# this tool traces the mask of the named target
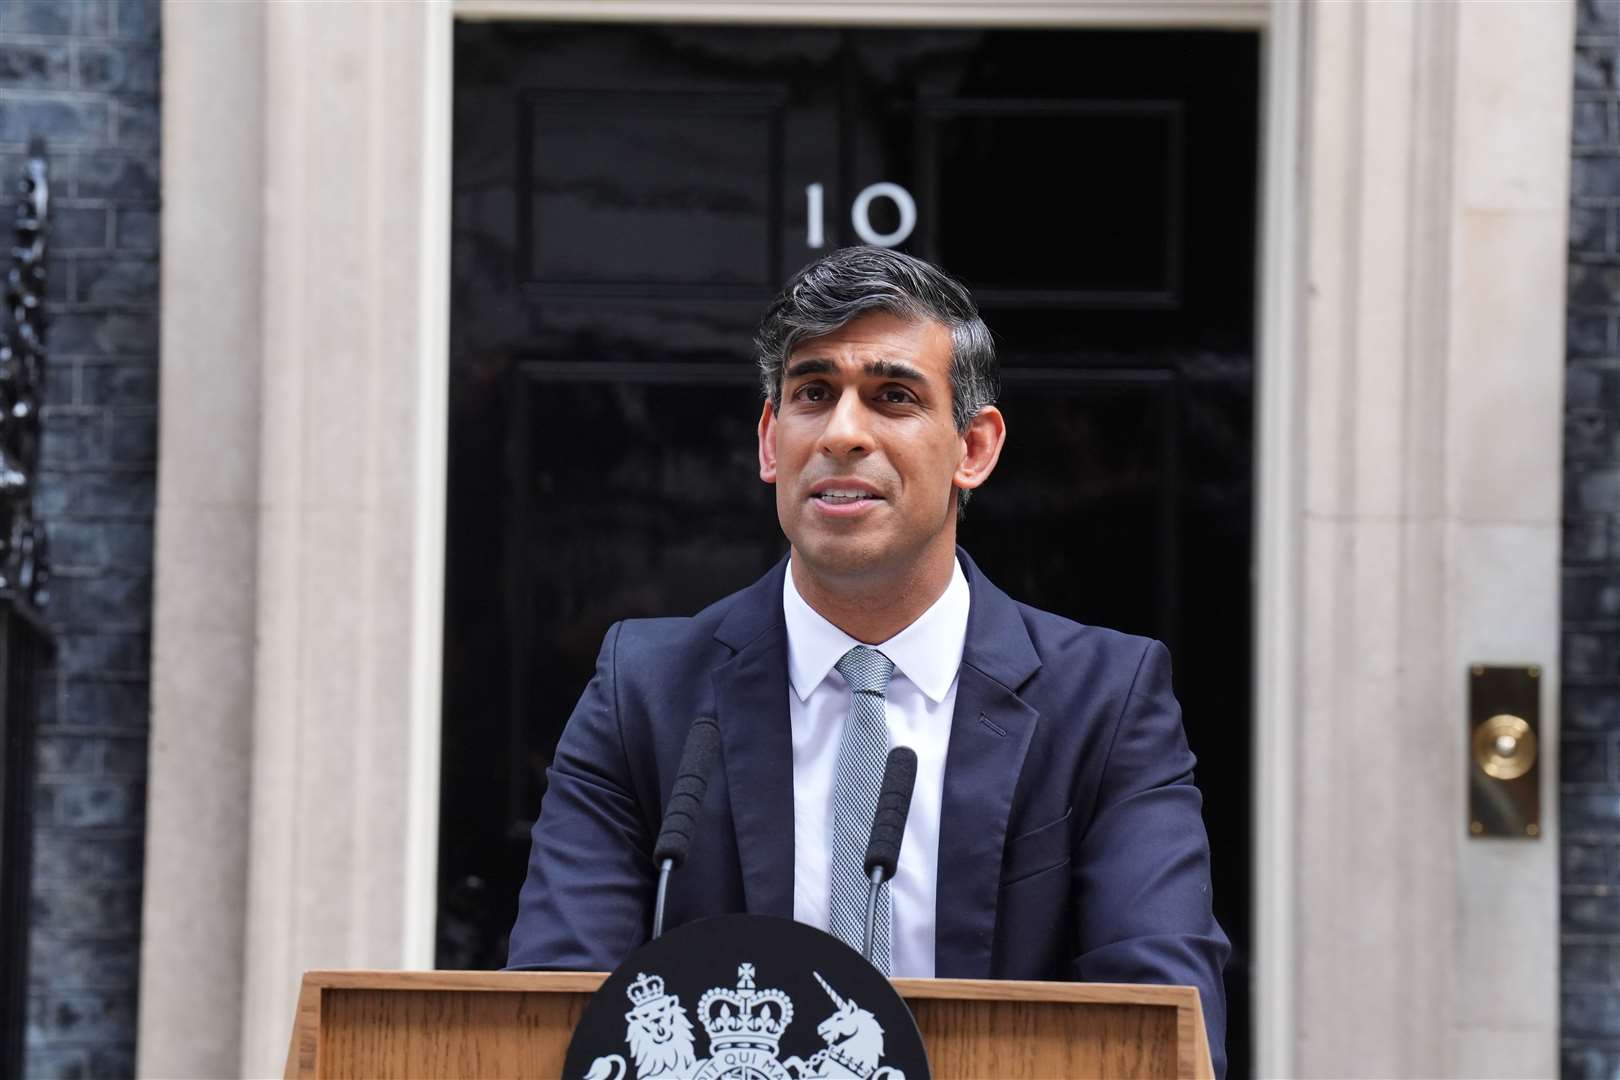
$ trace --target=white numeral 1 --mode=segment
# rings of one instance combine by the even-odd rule
[[[807,208],[807,226],[806,243],[810,249],[821,249],[824,245],[824,235],[823,186],[820,182],[808,184],[806,188]]]

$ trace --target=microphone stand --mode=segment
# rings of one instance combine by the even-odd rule
[[[675,864],[674,857],[667,857],[661,861],[656,891],[655,906],[652,928],[652,938],[655,939],[661,935],[664,922],[666,894],[670,876]],[[875,893],[873,898],[869,899],[869,910],[875,902]],[[870,938],[870,916],[869,914],[868,939]]]
[[[874,940],[875,922],[878,896],[885,877],[882,866],[874,866],[871,870],[867,893],[862,952],[867,961],[871,963]]]

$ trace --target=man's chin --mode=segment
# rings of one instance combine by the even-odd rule
[[[804,568],[818,577],[832,579],[857,579],[881,573],[893,562],[894,554],[892,546],[883,542],[881,538],[869,536],[816,536],[793,542],[794,557],[803,563]]]

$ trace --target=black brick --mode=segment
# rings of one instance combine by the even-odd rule
[[[0,88],[60,88],[68,86],[71,81],[70,52],[65,44],[24,44],[13,42],[0,42]]]
[[[143,680],[92,680],[71,679],[65,681],[62,723],[114,728],[126,731],[143,731],[148,727],[150,707],[148,684]]]
[[[103,250],[108,246],[108,228],[110,216],[106,209],[98,207],[53,207],[51,221],[52,225],[51,240],[53,251],[60,252],[96,251]]]
[[[29,1049],[27,1061],[29,1080],[87,1080],[91,1077],[116,1074],[103,1074],[94,1072],[91,1060],[91,1050],[78,1046],[57,1047],[45,1045],[43,1030],[37,1023],[29,1026]]]
[[[52,146],[89,145],[105,143],[107,137],[109,112],[107,104],[101,101],[18,99],[0,99],[0,141],[21,144],[36,136],[48,137]]]
[[[1609,1046],[1570,1042],[1566,1041],[1561,1047],[1560,1055],[1561,1075],[1564,1080],[1611,1080],[1620,1074],[1620,1046]]]
[[[157,37],[159,32],[160,18],[158,4],[143,0],[118,0],[115,12],[114,31],[118,36],[145,40]]]
[[[124,364],[95,364],[83,366],[80,371],[81,399],[84,404],[96,406],[127,406],[150,407],[157,403],[157,370],[151,366]]]
[[[62,360],[49,364],[45,371],[45,386],[43,403],[47,405],[71,405],[77,402],[77,366],[70,361]]]
[[[41,1033],[45,1040],[80,1043],[104,1040],[132,1028],[135,1014],[134,994],[84,991],[50,993]]]
[[[1613,197],[1620,194],[1620,158],[1612,153],[1600,153],[1576,158],[1573,163],[1572,180],[1572,191],[1576,197]]]
[[[37,926],[47,926],[59,932],[81,932],[111,934],[138,932],[140,921],[140,888],[134,883],[93,883],[63,882],[42,888],[37,882],[31,901],[32,916]]]
[[[57,260],[53,266],[48,264],[47,271],[46,296],[48,309],[55,310],[71,299],[70,283],[75,269],[75,260]]]
[[[1574,79],[1577,90],[1612,90],[1615,85],[1615,49],[1609,45],[1583,45],[1576,47]]]
[[[87,313],[65,313],[54,317],[50,329],[49,341],[53,355],[112,356],[154,356],[158,350],[157,321],[155,315],[132,312],[119,312],[102,315]]]
[[[62,572],[53,581],[52,623],[67,628],[101,630],[144,627],[149,623],[151,601],[150,575],[136,575],[120,572],[106,572],[84,577]],[[63,722],[73,722],[69,716],[63,716]]]
[[[1620,1037],[1620,996],[1609,992],[1565,992],[1562,996],[1561,1020],[1565,1036],[1611,1038]]]
[[[1584,308],[1613,308],[1620,296],[1620,269],[1608,266],[1584,264],[1571,265],[1568,280],[1570,304]]]
[[[42,435],[40,463],[42,469],[70,469],[87,465],[102,465],[108,461],[108,436],[106,418],[102,413],[65,412],[52,406],[42,412]]]
[[[1610,355],[1609,340],[1610,315],[1583,313],[1570,313],[1567,322],[1567,346],[1571,357],[1601,357]]]
[[[1608,250],[1607,234],[1608,210],[1603,207],[1573,207],[1570,212],[1568,245],[1572,251],[1594,254],[1601,254]]]
[[[111,438],[109,448],[113,459],[119,463],[154,462],[157,454],[157,419],[152,413],[116,413],[111,418]]]
[[[1603,515],[1584,515],[1580,517],[1566,519],[1563,524],[1563,561],[1566,565],[1594,563],[1610,557],[1610,517]]]
[[[117,104],[113,105],[114,140],[117,145],[136,150],[156,152],[159,143],[161,122],[158,103],[154,100],[138,104]]]
[[[60,633],[57,638],[56,670],[67,676],[95,673],[144,674],[150,669],[149,636],[143,633],[90,633]],[[58,530],[59,525],[52,530],[53,542]],[[110,527],[104,524],[98,528]]]
[[[1580,360],[1576,360],[1569,364],[1566,373],[1566,394],[1567,406],[1572,409],[1604,409],[1620,414],[1620,366],[1611,361],[1602,363]]]
[[[99,304],[127,304],[148,301],[156,295],[158,284],[158,264],[152,259],[112,259],[82,258],[76,261],[76,299]]]
[[[80,8],[78,27],[78,37],[82,39],[91,38],[104,38],[111,33],[113,22],[112,7],[116,0],[77,0]]]
[[[1578,944],[1564,944],[1560,951],[1560,961],[1563,978],[1566,985],[1583,985],[1595,988],[1606,987],[1614,982],[1613,950],[1607,945],[1582,943]]]
[[[1600,632],[1569,630],[1564,634],[1563,661],[1563,670],[1566,677],[1590,679],[1606,679],[1616,674],[1613,664],[1611,637]]]
[[[1567,895],[1562,896],[1562,924],[1565,932],[1613,934],[1620,931],[1620,897],[1613,895]]]
[[[1620,580],[1606,570],[1583,570],[1565,570],[1563,595],[1565,620],[1606,619],[1620,617]]]
[[[76,28],[77,6],[69,0],[8,0],[0,9],[0,30],[12,34],[45,35],[70,35]]]
[[[1602,461],[1610,456],[1613,424],[1609,415],[1599,411],[1566,411],[1564,448],[1567,460]]]
[[[1604,783],[1612,780],[1609,753],[1609,748],[1612,738],[1571,736],[1563,738],[1560,760],[1562,781],[1566,783]]]
[[[1576,146],[1589,147],[1601,146],[1611,142],[1608,121],[1609,103],[1604,100],[1579,101],[1575,104],[1573,126],[1573,141]]]
[[[99,569],[111,567],[136,571],[151,570],[153,528],[145,522],[62,522],[52,523],[49,532],[53,565],[64,568]]]
[[[144,789],[127,781],[89,781],[82,779],[59,781],[41,779],[39,787],[51,789],[52,821],[59,826],[73,828],[137,825],[143,817]]]
[[[101,770],[102,742],[99,738],[80,735],[53,734],[40,736],[37,741],[36,752],[36,764],[39,774],[47,776],[54,774],[93,774]]]
[[[1577,11],[1577,31],[1578,35],[1614,34],[1620,27],[1620,0],[1580,0]]]
[[[1583,885],[1613,884],[1615,876],[1615,861],[1609,845],[1603,843],[1569,841],[1562,845],[1560,853],[1561,879],[1565,884]]]
[[[1620,793],[1602,794],[1589,794],[1563,794],[1560,799],[1562,815],[1561,824],[1567,833],[1576,834],[1593,833],[1607,836],[1620,835]]]
[[[76,194],[82,198],[106,198],[128,203],[155,204],[160,196],[156,159],[125,154],[86,154],[77,163]]]
[[[88,472],[76,474],[55,474],[42,472],[35,508],[48,521],[61,517],[128,517],[151,518],[154,509],[155,481],[151,473],[103,472]]]
[[[46,827],[37,831],[34,841],[34,876],[37,883],[101,880],[126,882],[139,878],[144,858],[144,843],[141,835],[111,836],[88,834],[75,830]]]
[[[132,46],[83,45],[78,49],[78,79],[80,88],[95,91],[152,95],[157,93],[159,77],[159,53],[157,49]]]
[[[1620,466],[1587,468],[1573,467],[1566,470],[1569,481],[1566,491],[1565,510],[1572,513],[1591,512],[1620,513]]]
[[[59,990],[77,990],[103,988],[117,988],[133,985],[138,977],[138,952],[127,940],[95,938],[80,939],[38,932],[31,943],[30,983],[41,988],[52,986]]]
[[[146,736],[120,737],[109,736],[102,745],[101,774],[110,777],[130,777],[144,780],[148,771],[148,742]]]
[[[159,245],[160,230],[158,213],[152,210],[131,208],[120,211],[117,216],[116,235],[116,245],[121,251],[156,251]]]

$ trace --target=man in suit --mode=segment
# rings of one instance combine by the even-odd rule
[[[616,623],[556,750],[511,940],[509,967],[610,970],[648,937],[656,875],[651,850],[692,718],[715,716],[723,746],[688,862],[668,888],[667,925],[743,910],[801,919],[861,946],[851,911],[884,752],[898,744],[918,752],[918,776],[897,874],[879,902],[878,965],[896,975],[1192,984],[1200,990],[1217,1071],[1224,1071],[1224,965],[1230,945],[1211,913],[1208,845],[1165,648],[1156,642],[1082,625],[1010,600],[954,544],[961,505],[994,471],[1004,440],[991,339],[964,287],[928,263],[881,248],[846,248],[804,269],[768,309],[757,340],[765,400],[759,427],[760,478],[773,485],[790,556],[758,582],[691,617]]]

